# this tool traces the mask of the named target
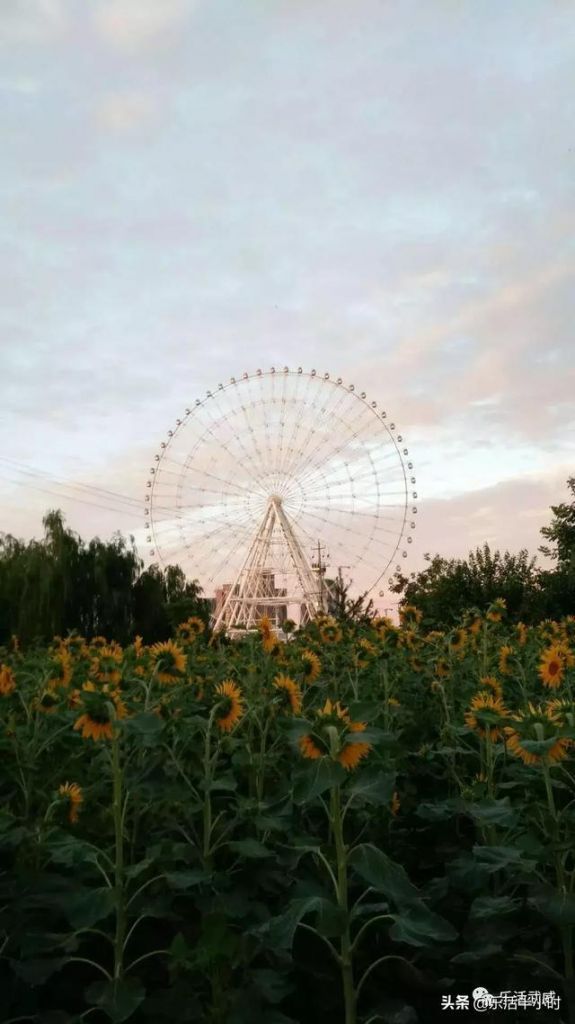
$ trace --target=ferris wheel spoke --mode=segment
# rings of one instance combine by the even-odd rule
[[[309,477],[310,473],[314,471],[326,461],[323,453],[317,458],[319,452],[324,448],[326,443],[330,441],[331,437],[323,435],[320,440],[319,444],[311,451],[303,462],[298,466],[298,478],[303,487]],[[353,424],[343,421],[339,421],[347,428],[344,439],[337,447],[333,447],[330,453],[330,460],[332,460],[349,446],[353,442],[362,436],[359,424],[364,409],[359,416]],[[333,414],[333,419],[338,420],[339,418]]]
[[[313,614],[319,600],[317,573],[311,568],[323,551],[358,568],[362,581],[374,586],[391,563],[404,535],[409,500],[408,477],[398,442],[375,407],[342,383],[311,373],[270,370],[229,381],[197,403],[168,435],[148,484],[146,523],[160,560],[189,566],[204,588],[238,581],[237,595],[226,598],[229,622],[245,621],[254,625],[254,596],[277,593]],[[275,600],[275,623],[281,601]],[[252,603],[242,604],[247,593]]]
[[[302,468],[306,463],[307,458],[306,451],[306,445],[310,443],[316,432],[313,426],[310,431],[309,424],[306,425],[305,417],[301,415],[300,419],[304,433],[303,447],[292,451],[288,456],[288,462],[286,466],[282,467],[282,471],[290,475],[296,475],[300,479]],[[321,400],[324,404],[319,407],[323,419],[331,418],[336,415],[336,411],[345,401],[348,392],[337,384],[322,382],[332,387],[332,392],[328,393],[326,398]],[[314,414],[313,423],[317,422],[317,413]]]
[[[212,422],[214,427],[219,427],[223,421],[229,424],[231,436],[233,440],[240,448],[244,457],[243,461],[239,459],[236,453],[232,452],[229,446],[229,442],[219,441],[220,448],[226,451],[232,460],[233,465],[236,470],[238,465],[247,470],[252,479],[252,484],[258,482],[262,475],[262,471],[261,458],[259,466],[255,460],[253,455],[246,446],[243,441],[242,431],[234,430],[231,420],[228,419],[228,414],[224,413],[220,420]],[[225,394],[225,392],[216,392],[212,397],[216,402],[220,411],[219,398],[220,394]],[[215,430],[212,430],[212,434],[216,437],[218,436]],[[253,431],[253,424],[251,428]]]
[[[292,453],[297,450],[296,443],[300,430],[304,424],[304,418],[298,414],[297,410],[301,407],[305,408],[309,407],[306,400],[308,395],[313,395],[314,378],[308,374],[304,375],[296,374],[295,392],[290,404],[294,405],[293,426],[287,445],[285,446],[284,453],[280,453],[280,473],[284,478],[290,476],[291,472],[289,461]],[[298,400],[299,383],[303,378],[307,381],[300,400]]]

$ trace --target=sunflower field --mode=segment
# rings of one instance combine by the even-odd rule
[[[417,608],[404,606],[399,627],[384,618],[362,623],[320,618],[299,631],[287,625],[280,641],[263,618],[258,632],[235,642],[209,634],[200,618],[189,618],[168,641],[145,647],[139,636],[125,648],[104,638],[56,637],[48,649],[20,647],[17,638],[0,651],[1,764],[0,859],[0,1016],[1,1024],[95,1022],[246,1024],[410,1024],[445,1019],[441,997],[485,986],[491,991],[555,991],[561,1008],[504,1015],[502,1019],[575,1022],[573,942],[575,923],[575,616],[531,626],[507,626],[501,599],[483,615],[470,611],[451,633],[428,632]]]

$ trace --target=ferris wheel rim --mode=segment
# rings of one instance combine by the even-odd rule
[[[413,464],[411,460],[406,464],[404,457],[410,454],[403,436],[397,430],[394,422],[388,422],[387,410],[378,408],[378,402],[369,400],[365,392],[356,390],[353,383],[345,383],[341,377],[333,377],[329,372],[319,373],[314,369],[304,370],[302,366],[294,370],[286,366],[279,369],[273,366],[266,370],[258,369],[251,373],[245,371],[238,377],[232,377],[225,383],[219,383],[215,389],[207,390],[203,398],[198,398],[186,409],[183,417],[176,419],[175,428],[167,431],[167,440],[161,443],[159,452],[154,456],[155,465],[151,467],[147,487],[145,515],[145,526],[148,533],[147,540],[155,545],[148,552],[165,566],[171,562],[164,555],[156,535],[155,500],[158,482],[169,452],[173,448],[175,439],[204,407],[218,396],[250,381],[263,381],[268,378],[281,379],[300,377],[320,384],[329,384],[334,388],[362,403],[364,408],[372,414],[393,446],[392,453],[402,469],[405,499],[402,503],[403,515],[399,529],[391,532],[396,534],[397,538],[392,552],[383,568],[367,589],[368,594],[372,593],[382,580],[398,552],[405,534],[409,505],[417,500],[417,491],[409,492],[409,487],[416,485],[416,477],[406,472],[406,466],[413,474]],[[237,483],[239,496],[249,489]],[[383,518],[373,513],[366,513],[377,520]],[[417,507],[412,504],[411,514],[416,515]],[[412,537],[407,535],[407,543],[412,543]],[[404,548],[402,556],[407,558],[407,552]],[[411,529],[415,529],[415,522],[411,521]],[[200,445],[201,437],[196,443],[196,449]],[[400,570],[402,565],[396,565],[396,570]],[[180,481],[185,475],[181,472]],[[229,485],[230,481],[222,481]],[[171,512],[175,509],[165,509]]]

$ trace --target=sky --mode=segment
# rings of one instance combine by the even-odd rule
[[[575,200],[575,20],[569,0],[262,0],[4,0],[0,14],[0,235],[0,531],[27,538],[42,535],[41,517],[48,507],[63,507],[69,526],[85,537],[133,533],[146,560],[142,501],[154,453],[185,409],[219,382],[260,367],[301,365],[344,378],[390,412],[408,444],[417,480],[418,524],[404,569],[417,572],[427,551],[460,558],[479,544],[536,554],[552,505],[567,499],[575,452]]]

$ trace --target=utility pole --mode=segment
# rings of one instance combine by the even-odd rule
[[[312,568],[317,570],[319,577],[319,602],[321,611],[325,612],[324,603],[324,580],[325,568],[322,564],[322,550],[324,550],[319,539],[318,538],[317,547],[317,562],[312,562]]]

